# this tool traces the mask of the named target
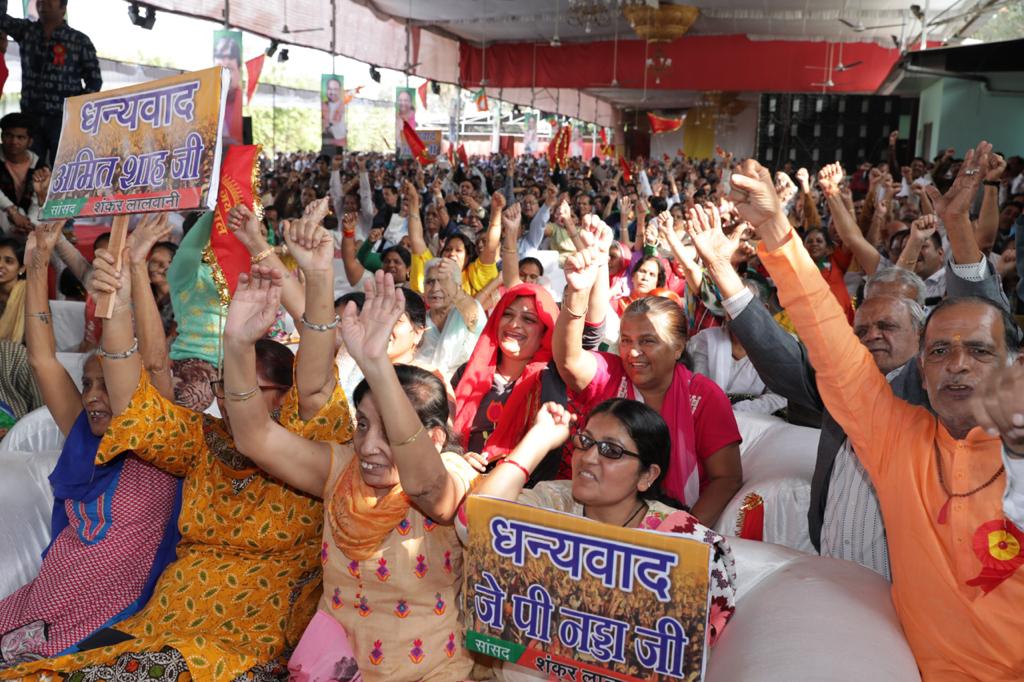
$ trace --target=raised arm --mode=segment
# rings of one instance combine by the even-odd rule
[[[592,381],[597,371],[597,363],[592,353],[583,349],[584,322],[591,290],[601,269],[602,257],[597,248],[592,246],[568,256],[564,265],[566,285],[552,340],[552,350],[558,372],[570,391],[577,392],[584,390]]]
[[[910,231],[896,266],[914,272],[917,261],[924,244],[935,234],[938,226],[938,218],[934,215],[926,215],[918,218],[912,223]]]
[[[265,471],[283,482],[316,497],[321,497],[330,471],[330,445],[305,439],[285,429],[270,418],[265,403],[261,400],[256,365],[255,343],[264,336],[275,320],[283,286],[282,272],[257,265],[250,274],[242,273],[228,311],[224,335],[225,350],[224,369],[225,406],[230,420],[236,447]]]
[[[501,216],[503,230],[502,237],[502,284],[506,289],[510,289],[521,282],[518,266],[519,254],[519,237],[521,226],[521,204],[517,202],[502,211]]]
[[[484,242],[480,249],[478,260],[483,264],[491,265],[497,263],[497,255],[501,237],[502,217],[502,212],[506,205],[505,195],[496,191],[491,197],[490,208],[490,218]]]
[[[287,223],[285,227],[285,240],[305,278],[305,310],[300,319],[301,337],[296,362],[296,381],[300,419],[307,420],[313,418],[330,398],[337,384],[334,371],[335,329],[339,321],[333,306],[333,239],[326,229],[314,221],[306,219]]]
[[[936,187],[929,185],[926,189],[938,215],[945,224],[954,262],[958,264],[976,264],[982,260],[983,254],[979,246],[978,236],[971,225],[969,211],[983,176],[982,172],[989,167],[989,155],[991,151],[991,145],[983,141],[975,149],[967,151],[959,173],[945,194],[940,194]],[[969,170],[975,171],[968,175]]]
[[[687,285],[692,292],[699,292],[702,284],[704,274],[702,269],[675,230],[674,219],[667,210],[656,218],[660,235],[666,242],[675,259],[683,269]],[[688,210],[692,221],[694,214],[694,207]]]
[[[351,286],[355,286],[362,278],[365,272],[365,268],[358,258],[355,237],[358,219],[354,213],[345,213],[342,218],[342,231],[341,254],[346,277]]]
[[[821,169],[818,174],[818,182],[828,204],[832,221],[842,242],[853,254],[857,261],[868,275],[875,274],[881,259],[879,252],[865,237],[852,214],[847,209],[840,192],[840,185],[846,174],[840,163],[832,163]]]
[[[171,233],[166,213],[145,215],[127,240],[129,270],[131,281],[131,296],[140,355],[154,387],[161,395],[170,400],[174,399],[173,382],[166,338],[162,320],[150,284],[147,258],[154,244],[165,239]]]
[[[1002,156],[990,152],[985,177],[982,202],[977,223],[976,237],[979,248],[986,253],[991,252],[996,240],[998,230],[999,212],[999,182],[1006,168],[1006,163]]]
[[[439,440],[444,438],[440,429],[427,427],[423,424],[400,383],[386,351],[394,324],[404,311],[404,298],[400,290],[395,288],[391,275],[379,271],[372,282],[367,281],[365,305],[358,316],[354,304],[348,305],[342,317],[342,334],[346,347],[364,374],[375,404],[386,407],[380,413],[390,446],[392,460],[398,470],[400,482],[405,493],[420,511],[438,523],[450,523],[467,491],[459,480],[448,472],[437,450]]]
[[[281,260],[275,247],[271,247],[260,231],[260,224],[254,213],[245,205],[240,204],[231,208],[228,214],[227,226],[245,247],[249,253],[254,264],[258,263],[272,269],[277,269],[284,274],[288,272]],[[300,318],[305,306],[303,289],[295,277],[285,274],[282,302],[287,312],[296,320]],[[315,205],[323,202],[322,206],[326,208],[327,197],[314,202]]]
[[[409,208],[408,213],[408,231],[413,255],[421,255],[427,252],[428,248],[424,236],[424,230],[420,213],[420,202],[419,195],[414,186],[407,181],[403,185],[403,191],[404,199],[408,204]]]
[[[593,237],[592,244],[597,253],[598,271],[588,299],[588,305],[585,320],[588,325],[596,326],[605,322],[610,306],[610,282],[608,256],[613,238],[613,234],[611,228],[594,214],[590,214],[584,217],[581,232],[589,233]],[[592,242],[581,234],[581,245],[585,248]]]
[[[28,360],[43,399],[63,435],[68,434],[82,410],[81,396],[74,382],[56,356],[56,345],[48,299],[48,267],[53,248],[63,229],[63,221],[40,224],[28,237],[24,257],[26,266],[25,329],[25,338]]]
[[[111,317],[104,322],[99,353],[102,359],[104,379],[110,401],[111,413],[116,416],[125,411],[138,386],[143,367],[139,346],[133,327],[132,304],[132,279],[129,271],[129,256],[127,248],[122,256],[122,268],[115,267],[115,256],[104,249],[96,251],[94,262],[94,272],[90,282],[91,294],[113,294],[115,301]]]
[[[541,406],[533,425],[511,452],[486,476],[474,490],[474,494],[489,496],[514,501],[518,498],[528,480],[526,472],[532,473],[550,451],[559,447],[569,438],[571,425],[575,419],[563,406],[553,402],[548,402]]]

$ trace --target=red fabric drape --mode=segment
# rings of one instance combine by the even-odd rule
[[[823,72],[806,66],[826,66],[827,43],[806,41],[754,41],[743,35],[688,36],[661,47],[665,56],[671,58],[675,66],[660,75],[660,84],[646,86],[669,90],[780,92],[821,92],[811,84],[821,81]],[[611,40],[585,43],[567,43],[558,48],[530,43],[499,43],[487,47],[486,77],[489,88],[514,87],[588,88],[611,81],[614,48]],[[899,57],[899,52],[873,43],[844,43],[844,62],[864,61],[859,67],[833,76],[837,85],[829,92],[874,92]],[[623,88],[643,88],[645,52],[643,40],[619,41],[616,77]],[[464,42],[460,44],[460,76],[464,87],[478,86],[483,73],[482,50]],[[770,68],[755,67],[769,64]]]

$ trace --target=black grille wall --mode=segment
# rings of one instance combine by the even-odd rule
[[[908,163],[911,158],[917,123],[917,100],[890,96],[768,93],[761,96],[756,155],[760,162],[770,168],[779,169],[788,161],[796,168],[817,169],[833,161],[840,161],[850,173],[863,161],[881,162],[887,159],[887,136],[892,130],[899,129],[901,117],[909,119],[909,139],[899,139],[897,150],[901,163]]]

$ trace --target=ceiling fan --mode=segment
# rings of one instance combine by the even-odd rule
[[[839,50],[838,63],[831,66],[806,65],[805,68],[837,72],[843,72],[854,68],[863,64],[863,60],[859,60],[846,64],[843,61],[843,43],[839,43]]]
[[[826,67],[808,67],[822,69],[826,70],[826,76],[823,82],[811,83],[811,87],[821,87],[823,93],[837,85],[832,78],[833,72],[838,66],[833,64],[833,50],[834,46],[828,42],[826,53]],[[846,69],[853,68],[849,65],[844,65]],[[842,48],[842,44],[840,44],[840,51]],[[839,62],[841,63],[841,56]]]
[[[287,21],[288,7],[288,1],[284,0],[284,10],[283,15],[284,21],[282,29],[282,33],[286,35],[310,32],[320,31],[324,30],[323,27],[296,29],[289,29]]]

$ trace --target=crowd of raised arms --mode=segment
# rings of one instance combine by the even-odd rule
[[[208,253],[211,215],[136,217],[123,255],[98,238],[90,262],[75,245],[72,226],[37,220],[50,176],[44,167],[16,187],[0,249],[0,393],[9,424],[43,404],[67,440],[51,478],[55,499],[51,540],[37,577],[0,602],[0,679],[285,680],[289,657],[316,612],[338,620],[352,645],[355,660],[337,661],[336,680],[357,667],[364,680],[484,680],[501,672],[466,650],[460,601],[467,496],[480,493],[631,528],[652,528],[678,509],[693,515],[689,536],[713,546],[712,644],[735,610],[735,564],[727,539],[711,530],[743,482],[737,413],[756,412],[821,429],[808,518],[812,544],[824,555],[859,563],[891,580],[895,610],[925,680],[1024,678],[1024,574],[1016,570],[1024,519],[1024,373],[1016,315],[1024,313],[1024,161],[985,144],[928,158],[899,158],[896,133],[879,145],[887,151],[854,167],[768,168],[719,150],[714,159],[644,159],[575,159],[551,169],[544,158],[491,156],[452,167],[375,154],[283,154],[263,161],[261,207],[232,206],[227,225],[252,257],[229,303],[221,299]],[[59,296],[88,300],[81,390],[58,359],[50,304]],[[32,123],[19,115],[3,120],[4,154],[19,160]],[[973,551],[977,529],[1003,523],[991,568]],[[112,317],[96,319],[94,299],[113,295]],[[1007,572],[994,584],[976,578],[986,568]]]

